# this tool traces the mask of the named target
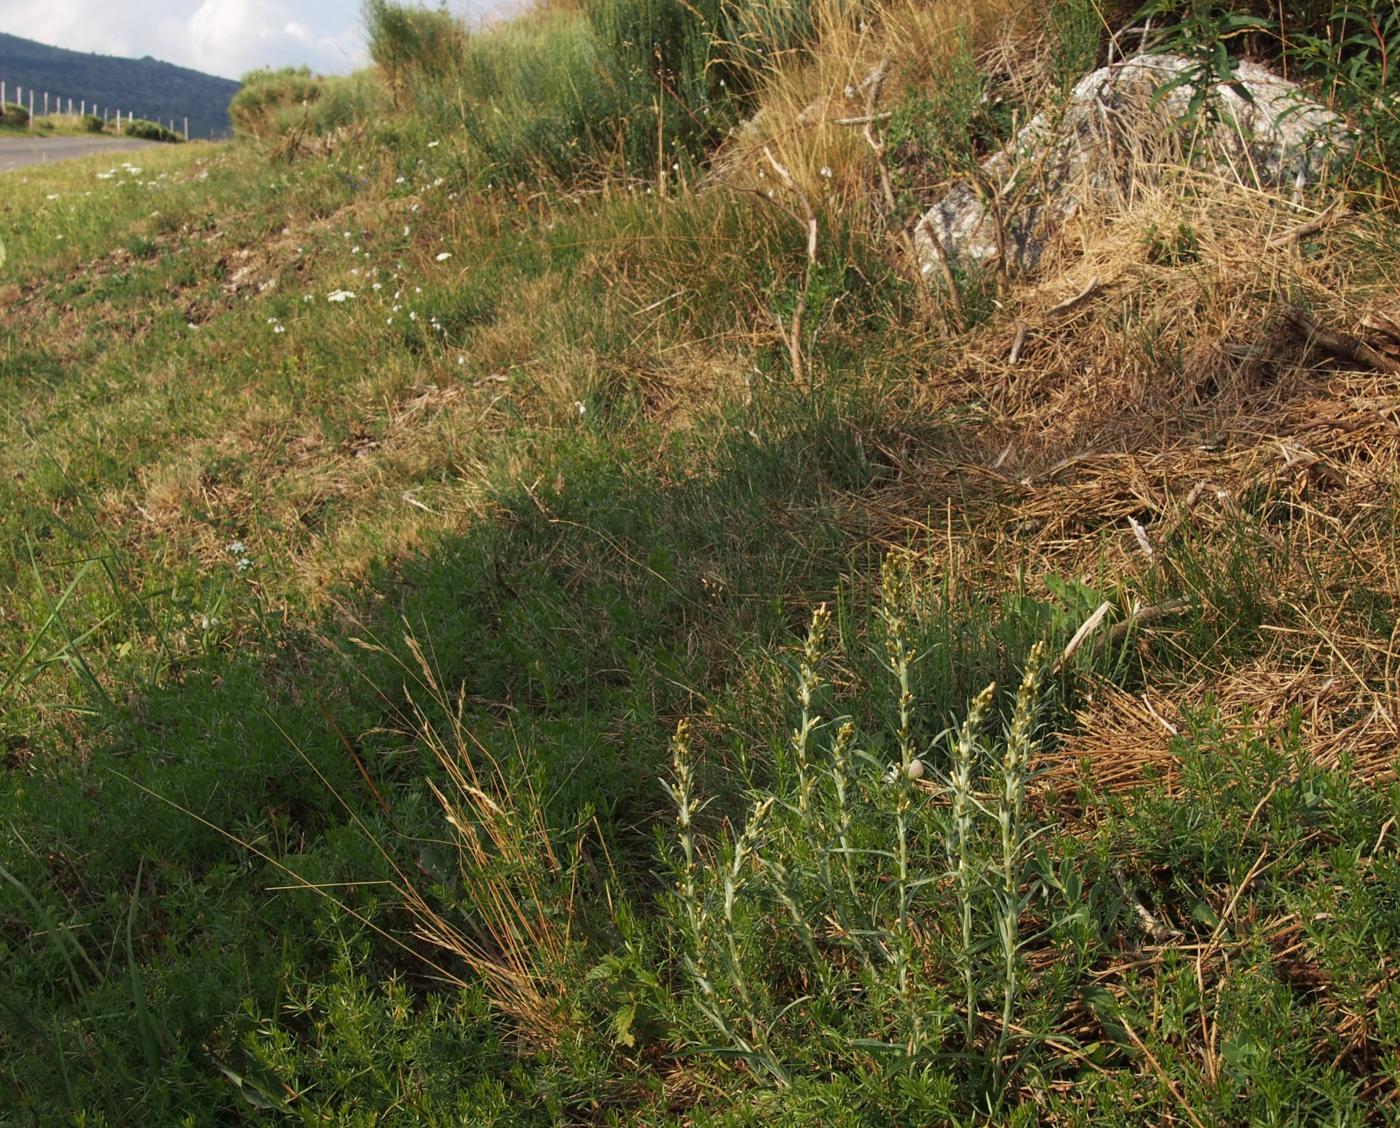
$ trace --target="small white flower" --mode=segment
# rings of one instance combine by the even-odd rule
[[[54,201],[60,198],[59,194],[50,194],[46,196],[46,200],[50,201]]]
[[[440,263],[446,261],[452,257],[451,252],[440,252],[436,257],[436,261]]]
[[[457,363],[460,367],[465,365],[465,356],[457,356]]]
[[[831,168],[827,166],[823,166],[819,171],[820,176],[827,179],[831,179],[833,175],[833,172]]]
[[[586,404],[582,401],[575,401],[574,405],[580,417],[586,415]]]
[[[440,146],[440,141],[435,140],[430,142],[429,142],[427,147],[431,149]]]
[[[347,290],[336,290],[327,295],[327,301],[337,303],[342,303],[348,300],[355,298],[355,293]]]
[[[405,183],[406,181],[405,177],[402,176],[398,176],[395,181],[396,184],[401,185]]]

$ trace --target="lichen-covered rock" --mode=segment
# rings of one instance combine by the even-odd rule
[[[1034,269],[1063,221],[1085,207],[1129,203],[1136,188],[1160,181],[1166,171],[1184,166],[1205,169],[1238,182],[1274,189],[1301,188],[1320,179],[1328,160],[1347,151],[1351,141],[1341,117],[1307,98],[1298,86],[1253,63],[1240,63],[1231,82],[1214,85],[1207,110],[1183,128],[1195,89],[1187,80],[1195,64],[1180,55],[1141,55],[1092,72],[1077,83],[1060,110],[1035,116],[1006,147],[982,163],[977,183],[960,181],[922,217],[914,233],[922,273],[935,280],[942,276],[941,254],[956,268],[992,263],[1000,254],[1011,273]]]

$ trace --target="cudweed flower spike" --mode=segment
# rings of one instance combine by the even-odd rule
[[[973,701],[955,740],[948,786],[951,799],[951,812],[945,839],[945,852],[954,877],[960,917],[961,947],[959,958],[965,993],[965,1037],[969,1048],[972,1044],[977,1011],[975,970],[973,963],[973,906],[978,876],[973,854],[974,812],[977,806],[974,783],[979,749],[977,735],[995,693],[995,684],[990,684]]]
[[[1046,669],[1046,646],[1039,641],[1030,654],[1020,687],[1002,761],[1003,787],[996,813],[1000,831],[1002,855],[1000,879],[998,932],[1003,956],[1003,1007],[996,1059],[1000,1063],[1009,1032],[1018,988],[1019,930],[1023,868],[1022,855],[1026,837],[1024,827],[1024,802],[1030,762],[1035,714],[1040,689]]]
[[[800,727],[794,731],[792,739],[798,778],[798,809],[805,822],[810,806],[814,784],[810,762],[810,742],[812,733],[821,718],[813,714],[811,707],[813,694],[820,684],[817,668],[830,618],[826,605],[822,604],[814,611],[799,670],[798,695],[802,713]]]

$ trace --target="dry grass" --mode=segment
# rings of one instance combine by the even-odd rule
[[[405,641],[412,662],[401,665],[412,686],[403,734],[427,749],[444,772],[444,784],[428,783],[444,814],[457,885],[451,908],[426,889],[437,879],[420,864],[421,876],[411,877],[398,870],[397,889],[413,921],[412,935],[434,949],[433,968],[442,957],[460,962],[465,973],[452,981],[462,989],[480,981],[497,1010],[510,1019],[517,1038],[538,1049],[554,1048],[567,1022],[559,1004],[567,992],[566,963],[575,908],[574,877],[584,844],[581,835],[571,845],[572,856],[560,857],[523,748],[515,766],[504,765],[474,736],[467,715],[467,697],[446,691],[418,640],[409,635]],[[392,656],[392,651],[373,643],[360,643],[368,649]]]
[[[1079,218],[1074,240],[1038,278],[1010,287],[996,316],[955,342],[956,363],[930,375],[917,392],[920,408],[961,418],[955,450],[900,458],[898,479],[866,512],[877,540],[929,544],[932,556],[984,559],[992,590],[1020,575],[1120,576],[1126,603],[1171,582],[1191,588],[1179,552],[1221,552],[1232,538],[1248,538],[1266,606],[1257,646],[1237,655],[1228,647],[1190,655],[1173,619],[1153,623],[1144,661],[1150,683],[1136,694],[1098,685],[1079,716],[1077,730],[1041,763],[1051,789],[1064,792],[1087,770],[1099,786],[1120,791],[1173,772],[1172,733],[1208,701],[1237,723],[1280,729],[1296,714],[1308,756],[1328,766],[1345,763],[1368,778],[1390,773],[1397,735],[1396,639],[1384,612],[1368,617],[1347,600],[1354,590],[1394,605],[1400,594],[1391,512],[1400,466],[1400,377],[1383,363],[1400,342],[1384,328],[1395,318],[1400,271],[1374,248],[1391,236],[1387,220],[1310,208],[1209,177],[1192,177],[1174,187],[1143,191],[1125,211]],[[1320,326],[1370,343],[1382,361],[1361,364],[1319,344],[1289,319],[1294,306],[1306,307]],[[1191,615],[1227,624],[1239,609],[1213,605],[1211,590],[1194,590]],[[1191,250],[1176,262],[1160,262],[1159,233],[1191,232]],[[1323,212],[1322,231],[1300,241],[1289,234]],[[1146,537],[1150,558],[1132,527],[1136,521]]]

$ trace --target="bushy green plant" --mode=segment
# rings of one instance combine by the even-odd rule
[[[29,114],[26,108],[16,103],[5,103],[0,105],[0,127],[19,128],[26,128],[29,123]]]
[[[183,140],[181,136],[159,123],[141,119],[135,119],[125,123],[122,130],[127,136],[164,143],[177,143]]]
[[[289,108],[303,107],[317,101],[321,96],[324,80],[312,75],[309,69],[288,67],[278,70],[261,69],[243,76],[242,86],[230,104],[229,115],[236,134],[258,140],[267,140],[279,132],[281,114]]]
[[[816,33],[816,4],[810,0],[590,0],[586,7],[611,82],[621,93],[629,114],[618,126],[630,164],[647,171],[674,154],[697,158],[750,104],[750,98],[779,56],[804,47]]]
[[[445,13],[412,8],[382,0],[370,0],[365,9],[371,56],[385,77],[397,106],[443,128],[464,129],[488,159],[493,178],[514,181],[536,175],[568,179],[589,168],[619,160],[644,175],[667,166],[693,162],[735,122],[775,59],[808,43],[816,31],[816,0],[588,0],[583,13],[547,11],[474,36]]]
[[[1193,91],[1188,116],[1214,111],[1209,93],[1216,83],[1232,83],[1236,60],[1244,54],[1287,62],[1292,76],[1302,80],[1326,101],[1349,118],[1358,136],[1351,163],[1372,184],[1392,198],[1400,184],[1400,110],[1396,109],[1394,60],[1400,50],[1400,9],[1385,0],[1283,0],[1276,4],[1262,0],[1232,0],[1224,5],[1200,0],[1148,0],[1132,18],[1146,48],[1182,52],[1196,64],[1189,72],[1172,80],[1167,86],[1190,85]]]
[[[398,105],[405,106],[428,90],[450,84],[457,71],[467,36],[465,28],[444,9],[430,10],[382,0],[365,0],[364,15],[368,36],[370,57],[383,73]]]
[[[1028,908],[1032,826],[1026,801],[1041,685],[1047,669],[1043,645],[1031,650],[1003,739],[994,745],[983,736],[995,695],[991,685],[975,698],[959,728],[929,743],[918,732],[913,618],[919,589],[907,558],[895,556],[885,563],[878,611],[880,660],[896,691],[883,733],[862,732],[851,718],[824,718],[823,662],[830,617],[823,606],[813,616],[796,677],[799,719],[774,778],[751,794],[746,813],[711,853],[700,844],[697,822],[703,809],[685,725],[674,741],[672,782],[679,849],[674,921],[690,991],[673,1016],[686,1041],[737,1057],[784,1087],[800,1072],[843,1070],[863,1061],[912,1062],[933,1055],[967,1055],[965,1109],[986,1108],[1004,1086],[1005,1051],[1016,1035],[1019,996],[1024,987],[1022,918]]]
[[[1290,57],[1319,82],[1323,95],[1354,123],[1359,138],[1354,160],[1367,178],[1393,200],[1400,192],[1400,107],[1397,103],[1397,61],[1400,57],[1400,7],[1383,0],[1361,0],[1355,3],[1338,3],[1324,29],[1306,27],[1293,33],[1289,39]]]

